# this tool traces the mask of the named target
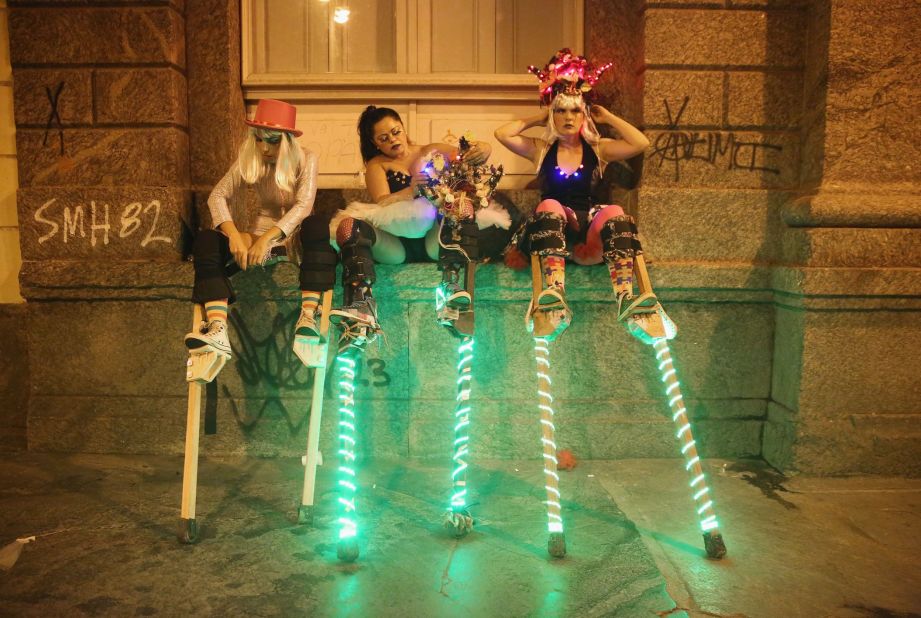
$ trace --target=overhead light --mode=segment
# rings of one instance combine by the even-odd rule
[[[333,20],[337,23],[341,24],[345,24],[349,20],[350,12],[349,8],[335,8]]]

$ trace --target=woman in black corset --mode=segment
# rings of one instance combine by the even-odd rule
[[[563,49],[541,70],[530,67],[541,81],[540,90],[542,103],[548,104],[550,110],[500,126],[494,136],[511,151],[535,164],[542,193],[538,207],[516,236],[506,256],[506,263],[516,268],[527,265],[524,254],[539,254],[545,288],[537,298],[537,306],[529,307],[529,317],[537,310],[557,312],[561,332],[572,318],[565,300],[565,258],[586,266],[606,262],[617,299],[619,320],[641,319],[640,314],[654,308],[658,302],[652,293],[633,297],[633,258],[640,249],[633,220],[617,205],[601,203],[593,197],[593,189],[607,163],[625,160],[643,152],[650,143],[642,132],[600,105],[587,105],[586,98],[595,82],[610,65],[596,69],[586,59]],[[619,137],[615,139],[600,137],[595,123],[611,126]],[[544,128],[543,135],[539,139],[521,134],[532,127]]]
[[[420,172],[424,158],[439,152],[450,162],[459,155],[456,147],[441,143],[422,145],[414,143],[408,137],[400,116],[395,110],[371,105],[364,110],[358,122],[361,155],[365,165],[365,184],[374,204],[352,203],[332,220],[331,230],[342,253],[345,305],[332,313],[333,318],[378,332],[376,305],[371,295],[371,285],[374,280],[373,261],[386,264],[436,261],[445,254],[439,245],[436,209],[427,199],[414,196],[414,176]],[[470,295],[459,285],[458,270],[452,264],[440,264],[444,272],[442,286],[449,303],[463,306],[470,303]],[[484,163],[492,150],[488,143],[475,142],[463,155],[472,164]]]

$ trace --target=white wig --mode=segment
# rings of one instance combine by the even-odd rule
[[[538,171],[550,146],[559,139],[560,135],[556,128],[553,115],[555,110],[561,108],[575,108],[582,111],[584,118],[580,131],[581,135],[594,150],[599,161],[598,173],[602,173],[607,162],[601,158],[599,148],[601,137],[582,95],[560,92],[554,98],[548,109],[548,115],[545,130],[542,138],[548,146],[542,152],[537,164]]]
[[[274,172],[275,183],[280,190],[290,193],[294,191],[297,175],[304,163],[304,156],[302,150],[291,133],[250,127],[246,138],[240,148],[237,160],[242,179],[248,184],[255,184],[268,173]],[[271,137],[275,135],[282,135],[278,153],[275,164],[266,164],[256,144],[256,138]]]

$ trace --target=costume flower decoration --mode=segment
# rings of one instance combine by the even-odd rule
[[[527,70],[539,78],[539,94],[542,105],[549,105],[556,96],[562,92],[573,95],[582,95],[588,104],[591,91],[595,84],[605,72],[614,65],[610,62],[596,68],[593,64],[584,57],[575,54],[568,48],[563,48],[556,53],[541,70],[532,64]]]
[[[473,139],[469,131],[460,138],[457,158],[453,161],[449,161],[440,153],[436,153],[426,158],[422,171],[424,180],[416,185],[417,194],[429,200],[443,216],[456,222],[473,218],[477,210],[486,207],[504,172],[502,165],[496,166],[483,164],[475,165],[465,161],[464,154],[470,150]]]

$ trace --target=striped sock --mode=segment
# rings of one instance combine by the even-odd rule
[[[542,256],[540,260],[545,283],[548,288],[555,288],[562,292],[565,288],[565,258],[558,256]]]
[[[614,293],[618,296],[625,291],[629,296],[633,296],[633,269],[634,261],[633,257],[620,257],[607,262]]]
[[[205,306],[206,318],[208,322],[215,320],[219,320],[226,323],[228,311],[228,299],[218,299],[220,300],[207,301],[204,306]]]
[[[319,292],[301,290],[301,309],[302,313],[305,312],[315,313],[318,307],[320,301],[321,295]]]

